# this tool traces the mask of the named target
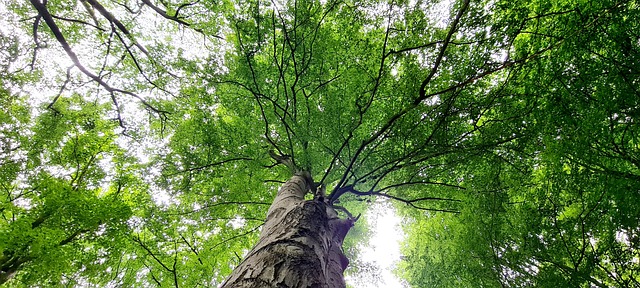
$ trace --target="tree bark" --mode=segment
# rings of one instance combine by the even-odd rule
[[[338,288],[345,287],[343,272],[349,263],[342,251],[342,244],[344,237],[353,225],[353,219],[340,219],[334,209],[322,201],[314,200],[305,200],[304,196],[313,186],[312,180],[302,174],[294,176],[282,186],[269,209],[265,223],[262,229],[259,241],[247,255],[241,264],[237,266],[221,287],[226,288],[259,288],[267,287],[290,288]]]

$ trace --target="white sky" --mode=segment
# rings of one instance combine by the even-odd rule
[[[347,283],[354,287],[363,288],[396,288],[409,287],[402,285],[400,280],[392,272],[396,264],[401,260],[400,243],[404,238],[404,234],[401,226],[401,219],[395,212],[391,204],[387,201],[379,201],[374,203],[370,210],[366,214],[367,221],[371,224],[373,235],[369,240],[362,252],[360,260],[373,265],[380,269],[380,281],[374,281],[365,277],[346,277]]]

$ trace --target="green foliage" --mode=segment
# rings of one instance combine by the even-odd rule
[[[83,101],[78,96],[62,99],[54,106],[57,112],[45,111],[38,116],[32,115],[20,97],[6,93],[1,97],[6,106],[2,135],[4,146],[0,173],[3,193],[0,225],[1,259],[3,268],[12,266],[19,262],[24,273],[19,273],[13,283],[17,285],[50,281],[54,284],[60,281],[60,276],[75,271],[80,267],[89,267],[103,254],[117,249],[117,245],[112,245],[114,240],[122,237],[128,229],[126,223],[135,208],[124,200],[121,194],[128,193],[129,183],[123,180],[128,172],[117,168],[109,169],[98,164],[106,159],[118,159],[126,161],[123,151],[114,144],[114,122],[103,118],[105,105],[99,106]],[[93,261],[81,261],[89,258],[93,254]],[[36,118],[31,125],[31,117]]]
[[[601,1],[596,3],[550,5],[528,1],[529,5],[509,1],[495,5],[504,9],[504,20],[517,19],[513,14],[527,15],[536,22],[525,22],[512,34],[517,56],[543,52],[544,57],[514,72],[506,88],[536,101],[527,115],[504,122],[503,126],[514,125],[523,136],[494,151],[492,157],[484,157],[460,174],[470,196],[461,215],[449,216],[436,215],[419,218],[408,228],[410,236],[405,247],[411,265],[399,270],[412,284],[421,287],[432,285],[439,287],[532,287],[637,287],[638,259],[637,241],[638,209],[630,203],[638,203],[638,163],[635,158],[639,148],[636,141],[638,130],[636,110],[638,103],[635,66],[638,50],[638,44],[628,44],[629,35],[637,35],[637,4]],[[513,106],[495,111],[507,118],[521,115]],[[420,245],[425,237],[431,237],[427,245]]]
[[[328,199],[357,215],[379,199],[393,201],[406,222],[407,241],[397,273],[413,287],[633,287],[639,285],[639,128],[640,14],[637,1],[358,1],[96,1],[47,1],[43,8],[35,1],[3,4],[2,24],[14,29],[0,32],[0,190],[0,268],[15,275],[0,274],[1,283],[11,287],[54,286],[190,287],[219,285],[255,242],[266,212],[280,184],[296,169],[307,171],[328,190]],[[371,269],[357,260],[359,246],[371,233],[366,218],[359,221],[344,245],[356,275]]]

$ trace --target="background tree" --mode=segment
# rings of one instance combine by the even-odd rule
[[[445,215],[418,219],[413,225],[415,240],[408,239],[405,254],[410,255],[407,263],[416,263],[416,257],[425,257],[424,265],[408,267],[402,271],[415,286],[462,287],[475,287],[479,282],[488,287],[558,286],[567,287],[634,287],[638,285],[637,209],[630,203],[637,203],[638,151],[637,137],[638,117],[634,115],[638,109],[637,78],[637,25],[626,22],[638,16],[635,2],[605,2],[555,6],[538,3],[530,4],[511,2],[500,18],[516,20],[515,14],[530,15],[515,32],[516,53],[526,53],[536,47],[553,46],[546,57],[530,63],[526,74],[513,89],[528,94],[537,102],[529,115],[511,125],[518,125],[525,135],[474,165],[471,175],[478,180],[472,202],[458,218]],[[452,269],[463,272],[454,276],[445,272]],[[453,259],[440,255],[446,250]],[[427,242],[432,245],[414,245]]]
[[[504,286],[633,287],[638,269],[638,134],[638,10],[636,1],[561,2],[529,1],[457,1],[450,2],[304,1],[175,2],[85,0],[74,3],[32,0],[28,3],[8,3],[3,22],[17,29],[3,32],[3,100],[9,108],[3,116],[2,184],[8,198],[2,202],[2,279],[12,286],[39,284],[75,286],[218,286],[241,261],[258,239],[257,230],[273,231],[273,217],[264,218],[277,190],[288,178],[313,191],[327,189],[327,195],[313,195],[297,202],[330,223],[323,206],[351,222],[367,208],[369,198],[393,200],[408,223],[405,261],[399,272],[412,286]],[[367,228],[357,224],[355,234],[364,236]],[[348,257],[358,253],[347,249]]]

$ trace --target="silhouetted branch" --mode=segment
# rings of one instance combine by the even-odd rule
[[[413,181],[409,182],[405,182],[397,184],[390,185],[382,188],[377,191],[380,192],[394,188],[406,186],[417,185],[436,185],[450,187],[463,190],[466,190],[466,188],[461,186],[439,182],[429,181]]]
[[[192,245],[190,243],[182,234],[183,233],[179,233],[179,234],[181,238],[184,242],[189,248],[197,257],[198,260],[201,265],[204,265],[203,262],[200,257],[199,253],[198,253],[196,248]]]
[[[262,225],[263,224],[261,224],[249,230],[244,233],[232,236],[232,237],[225,239],[218,243],[217,243],[210,248],[208,249],[212,250],[219,246],[224,244],[237,238],[243,237],[258,230]]]
[[[406,199],[378,191],[366,191],[364,192],[356,190],[353,186],[349,185],[350,186],[343,187],[337,190],[338,192],[333,196],[335,197],[329,199],[329,203],[332,203],[345,193],[349,193],[360,196],[378,196],[388,198],[397,201],[402,202],[410,206],[419,210],[453,213],[460,213],[459,211],[446,209],[427,208],[416,205],[416,202],[429,201],[439,201],[458,202],[462,202],[461,200],[449,198],[435,197],[423,197],[411,199]]]
[[[71,66],[67,68],[66,72],[66,76],[65,80],[63,84],[60,88],[58,93],[50,103],[49,105],[48,103],[47,109],[50,109],[57,113],[61,113],[59,111],[54,108],[53,107],[53,106],[57,101],[62,94],[62,93],[71,79],[70,70],[75,66]]]
[[[129,30],[103,6],[95,0],[83,0],[88,3],[104,17],[110,22],[114,24],[121,31],[132,41],[134,45],[140,49],[144,54],[148,56],[148,51],[133,38],[133,34],[131,34]],[[38,0],[31,0],[36,1]]]
[[[204,34],[204,32],[202,29],[194,27],[193,24],[185,21],[180,17],[179,18],[179,13],[183,8],[197,4],[199,1],[181,4],[176,10],[174,15],[169,15],[166,11],[159,7],[155,5],[148,0],[140,0],[158,14],[164,18],[175,22],[190,28],[199,33]],[[224,38],[220,36],[216,35],[208,35],[219,39],[224,40]]]
[[[452,22],[448,32],[443,42],[444,42],[438,53],[433,66],[427,77],[423,80],[420,87],[419,96],[414,102],[415,106],[421,102],[427,98],[426,92],[426,88],[427,84],[431,81],[432,77],[436,74],[449,44],[453,35],[457,30],[459,22],[469,5],[470,0],[465,0],[462,5],[456,16]]]
[[[124,126],[121,118],[120,117],[120,112],[119,105],[114,93],[122,93],[133,97],[137,99],[148,109],[159,115],[159,116],[164,118],[167,112],[155,108],[135,93],[128,91],[112,87],[98,76],[93,73],[84,67],[75,53],[67,41],[51,15],[45,5],[37,0],[30,0],[31,3],[38,12],[40,17],[43,19],[54,35],[74,64],[81,72],[97,83],[110,93],[112,101],[117,108],[118,118],[121,126]],[[112,18],[114,17],[106,12],[105,17],[109,16]],[[129,32],[122,26],[123,31]],[[96,3],[94,0],[86,0]],[[34,30],[38,27],[34,26]]]
[[[87,229],[79,229],[74,232],[66,238],[62,240],[59,244],[61,246],[65,245],[75,240],[77,236],[78,236],[83,233],[89,232],[89,230]]]
[[[134,236],[132,239],[132,240],[140,245],[152,258],[166,270],[169,272],[173,272],[173,270],[171,269],[162,262],[150,249],[150,248],[145,245],[138,236]]]
[[[425,88],[427,84],[436,73],[441,61],[443,57],[449,41],[457,28],[457,25],[464,12],[468,6],[470,0],[466,0],[451,25],[444,44],[441,48],[429,75],[427,77],[422,83],[420,90],[420,95],[410,104],[394,115],[375,133],[369,138],[362,143],[353,156],[351,161],[347,167],[347,171],[343,175],[336,187],[337,189],[345,184],[348,176],[348,171],[351,170],[360,155],[368,145],[375,141],[389,129],[392,127],[395,122],[410,111],[417,107],[422,101],[432,95],[426,95],[426,91]],[[385,51],[383,51],[383,62],[384,58]]]
[[[105,32],[107,30],[94,24],[89,23],[81,20],[74,19],[58,16],[52,14],[51,16],[55,19],[76,23],[89,26],[101,31]]]
[[[175,288],[179,288],[178,278],[177,271],[178,253],[177,245],[177,241],[178,240],[174,241],[174,259],[172,269],[171,271],[173,275],[174,285]]]

